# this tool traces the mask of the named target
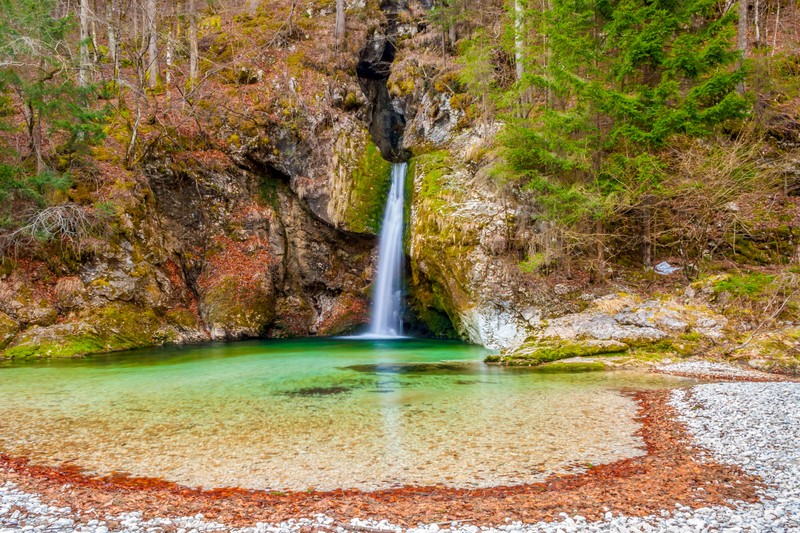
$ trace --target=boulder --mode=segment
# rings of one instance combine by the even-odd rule
[[[617,354],[627,351],[629,348],[627,344],[614,340],[594,340],[568,341],[558,340],[548,341],[534,338],[527,341],[517,348],[505,350],[498,355],[491,355],[484,360],[488,363],[498,363],[510,366],[533,366],[574,357],[586,357],[604,354]]]

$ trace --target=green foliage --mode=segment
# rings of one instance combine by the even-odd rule
[[[276,210],[279,208],[279,191],[278,193],[279,183],[278,179],[273,176],[264,175],[259,178],[259,195],[262,202]]]
[[[434,2],[428,14],[428,19],[442,32],[446,33],[453,27],[455,27],[467,20],[468,16],[468,4],[467,0],[439,0]]]
[[[72,181],[69,175],[50,172],[45,172],[31,175],[24,172],[20,167],[6,164],[0,164],[0,201],[15,199],[29,200],[41,207],[47,205],[47,200],[54,192],[68,190],[72,185]]]
[[[710,136],[722,125],[747,117],[751,100],[737,91],[746,73],[732,44],[735,33],[735,9],[720,14],[716,0],[691,0],[683,3],[670,0],[554,0],[544,12],[539,4],[524,11],[523,77],[505,89],[491,73],[491,53],[480,36],[464,45],[462,78],[473,92],[493,91],[494,100],[502,106],[506,126],[500,137],[505,153],[505,161],[493,170],[496,177],[535,192],[536,203],[543,216],[572,235],[614,225],[619,232],[637,228],[644,233],[640,220],[651,204],[669,194],[662,186],[669,173],[664,147],[677,138]],[[521,32],[513,10],[506,25],[510,34]]]
[[[479,98],[483,107],[483,111],[487,111],[489,95],[493,94],[498,89],[497,82],[494,76],[495,67],[493,63],[493,56],[492,41],[488,38],[484,30],[478,28],[472,38],[464,42],[461,47],[459,61],[461,68],[458,81],[466,87],[468,93],[475,98]]]
[[[104,138],[103,128],[107,113],[105,109],[94,109],[91,104],[97,98],[99,87],[93,85],[79,86],[74,77],[76,66],[73,52],[69,47],[69,36],[76,26],[72,16],[54,17],[56,0],[0,0],[0,58],[0,92],[6,93],[10,91],[16,94],[25,108],[27,125],[30,133],[44,124],[50,132],[67,132],[65,150],[74,152],[97,143]]]
[[[94,207],[98,210],[97,211],[105,216],[109,219],[112,219],[117,216],[119,209],[113,202],[107,201],[106,202],[96,203]]]

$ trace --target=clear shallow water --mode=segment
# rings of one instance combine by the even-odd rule
[[[256,341],[132,352],[97,358],[35,362],[0,362],[0,450],[48,464],[72,463],[95,473],[127,472],[206,488],[228,486],[278,490],[326,490],[349,487],[373,489],[405,485],[487,486],[537,481],[551,473],[643,453],[635,421],[636,405],[621,390],[683,385],[687,380],[628,372],[553,374],[486,366],[480,362],[487,351],[460,343],[408,340],[308,339],[285,341]]]

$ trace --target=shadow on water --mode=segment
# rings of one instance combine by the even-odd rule
[[[448,363],[379,363],[375,364],[359,364],[342,367],[338,367],[342,370],[349,370],[363,373],[382,374],[419,375],[432,375],[453,374],[462,375],[479,374],[484,373],[474,364]]]

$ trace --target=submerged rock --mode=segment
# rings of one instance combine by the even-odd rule
[[[302,388],[286,391],[283,394],[290,396],[312,397],[323,396],[338,395],[350,392],[352,388],[340,386],[331,386],[327,387],[312,387]]]

